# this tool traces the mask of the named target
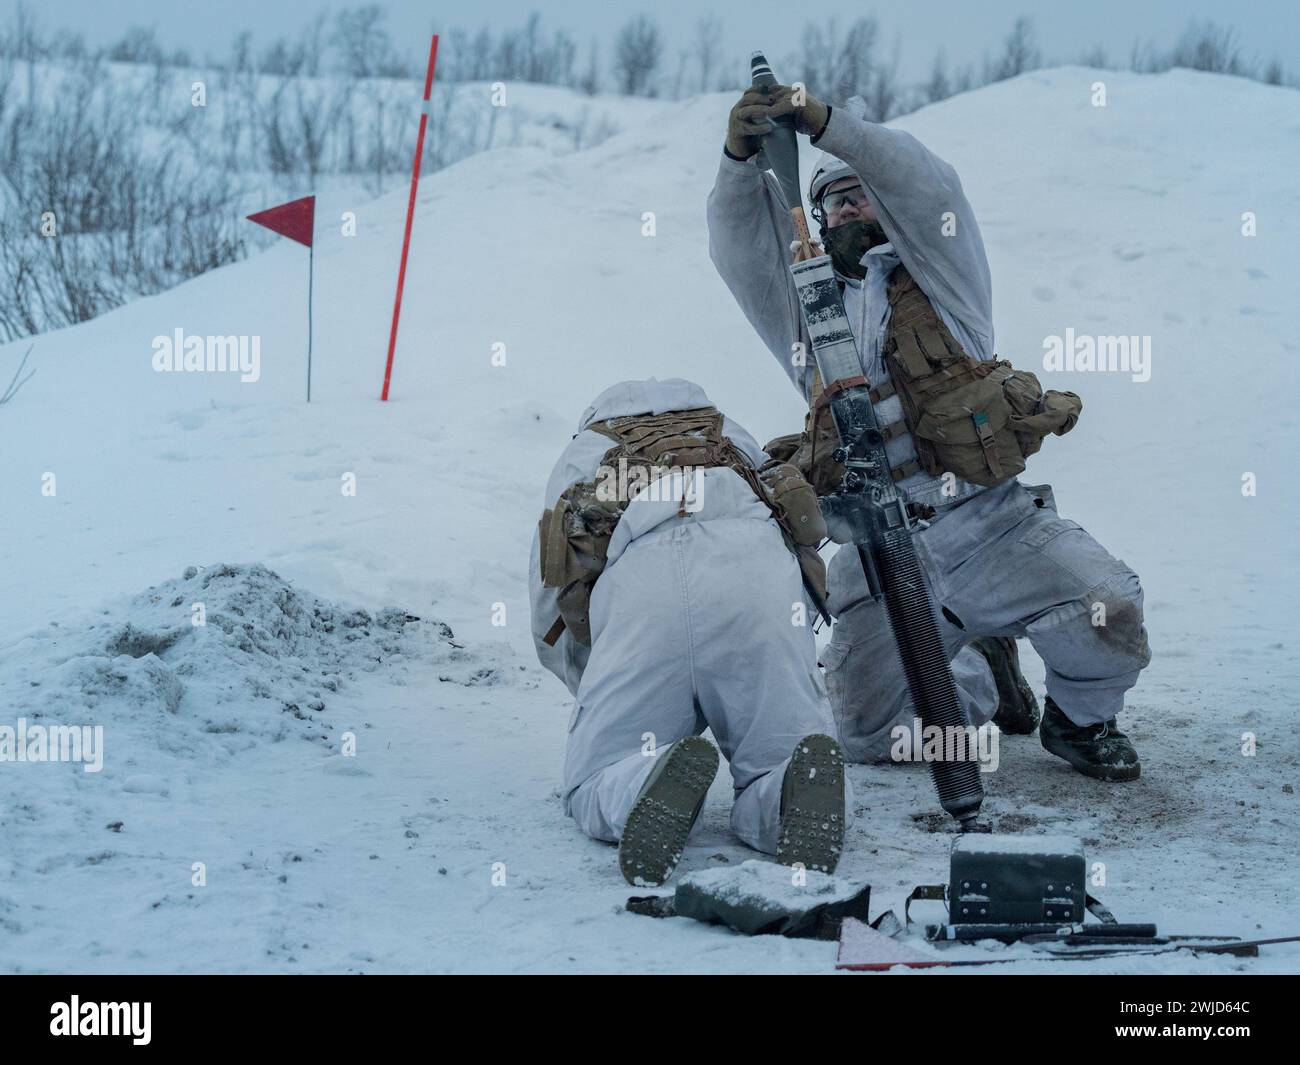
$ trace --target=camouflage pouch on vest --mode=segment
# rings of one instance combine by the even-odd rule
[[[826,526],[818,504],[817,495],[812,486],[795,466],[787,462],[770,460],[759,470],[759,479],[766,492],[768,504],[779,524],[796,545],[817,547],[828,536]]]
[[[570,487],[560,498],[555,508],[546,510],[539,523],[540,564],[542,585],[561,589],[556,602],[564,625],[581,644],[591,643],[589,607],[591,589],[605,567],[609,543],[622,510],[618,503],[597,498],[596,487],[593,482],[580,482]],[[557,628],[552,630],[557,640],[561,630]]]
[[[833,490],[843,478],[843,465],[835,462],[833,456],[840,441],[829,406],[823,404],[810,411],[805,420],[805,430],[801,433],[778,437],[768,443],[764,449],[771,457],[792,464],[813,487],[816,495],[821,496]]]
[[[1047,435],[1063,435],[1073,428],[1081,414],[1082,402],[1078,394],[1053,390],[1043,391],[1035,375],[1026,371],[1013,370],[1003,382],[1003,392],[1012,410],[1010,424],[1018,439],[1022,454],[1027,457],[1038,451]]]
[[[775,460],[774,456],[757,472],[766,502],[799,564],[805,584],[812,593],[818,610],[824,611],[828,592],[827,569],[817,548],[829,536],[814,487],[794,464]]]
[[[967,355],[908,272],[900,265],[890,277],[888,296],[892,311],[884,353],[891,377],[890,393],[896,391],[903,406],[905,426],[912,434],[920,467],[933,476],[951,473],[968,482],[989,487],[1013,478],[1025,469],[1025,458],[1039,450],[1046,434],[1064,435],[1076,424],[1083,403],[1075,393],[1044,392],[1034,374],[1014,369],[1007,361],[979,361]]]
[[[796,433],[781,436],[770,441],[763,448],[771,460],[778,462],[791,462],[802,441],[802,434]]]

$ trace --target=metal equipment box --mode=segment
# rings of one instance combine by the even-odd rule
[[[951,853],[949,897],[949,922],[991,924],[1014,923],[1075,923],[1084,921],[1086,902],[1086,865],[1081,841],[1072,837],[964,834],[955,838]]]

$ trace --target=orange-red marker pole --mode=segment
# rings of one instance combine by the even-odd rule
[[[430,107],[431,90],[433,82],[438,42],[438,34],[432,37],[423,96],[423,104],[419,127],[397,283],[394,309],[381,396],[382,401],[388,401],[390,384],[411,235],[415,205]]]

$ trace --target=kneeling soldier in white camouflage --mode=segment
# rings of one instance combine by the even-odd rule
[[[701,388],[686,380],[647,380],[616,384],[596,398],[551,474],[530,567],[532,625],[539,658],[577,698],[567,741],[564,794],[565,809],[592,838],[619,842],[619,867],[631,884],[660,884],[672,874],[717,771],[718,751],[699,735],[708,727],[729,763],[736,793],[730,823],[742,841],[789,864],[833,872],[842,849],[847,805],[842,756],[817,663],[810,615],[824,592],[824,570],[815,550],[825,529],[810,485],[789,465],[771,462],[750,435],[715,409]]]
[[[873,123],[785,86],[749,90],[732,109],[724,152],[708,206],[711,258],[747,318],[812,408],[803,435],[768,444],[768,452],[796,464],[823,495],[841,483],[837,435],[788,269],[794,229],[778,183],[755,160],[771,118],[787,116],[825,152],[814,170],[808,196],[834,269],[899,492],[919,520],[915,547],[927,574],[959,694],[971,725],[993,720],[1006,732],[1030,733],[1040,723],[1017,663],[1014,638],[1028,638],[1047,666],[1047,698],[1039,735],[1045,748],[1088,776],[1112,781],[1136,779],[1141,769],[1137,752],[1118,726],[1117,713],[1150,657],[1139,578],[1074,522],[1058,517],[1050,487],[1022,485],[1016,478],[1046,436],[1071,430],[1082,407],[1074,393],[1043,392],[1036,378],[995,356],[990,271],[978,225],[955,170],[907,133]],[[899,726],[911,727],[914,713],[883,606],[870,596],[856,550],[839,550],[830,563],[830,606],[837,619],[824,658],[831,701],[848,755],[857,762],[886,759]]]

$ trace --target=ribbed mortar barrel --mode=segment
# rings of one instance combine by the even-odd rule
[[[936,726],[946,731],[950,726],[965,730],[967,720],[959,703],[947,655],[935,621],[928,589],[908,530],[900,529],[886,533],[876,559],[888,614],[918,716],[925,728]],[[973,827],[984,796],[977,763],[968,755],[956,761],[939,760],[929,763],[942,807],[961,823],[963,831]]]

